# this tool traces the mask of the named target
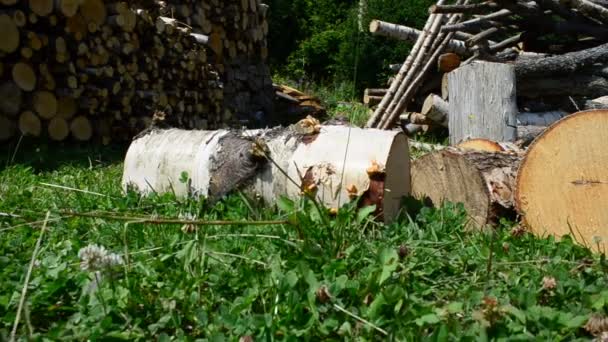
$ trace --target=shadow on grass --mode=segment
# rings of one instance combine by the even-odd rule
[[[20,142],[18,139],[0,145],[0,171],[4,170],[7,166],[18,164],[30,166],[37,172],[52,171],[64,165],[70,165],[80,167],[84,167],[109,165],[122,162],[129,146],[129,143],[116,143],[105,146],[94,142],[79,142],[75,141],[55,142],[50,142],[24,138]]]

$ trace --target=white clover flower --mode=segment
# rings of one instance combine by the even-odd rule
[[[80,264],[82,269],[86,271],[96,271],[102,268],[104,264],[104,260],[107,255],[107,250],[102,246],[98,246],[94,244],[92,245],[88,245],[84,247],[79,250],[78,255],[81,260]]]
[[[121,256],[117,254],[113,253],[108,253],[104,246],[98,246],[93,244],[80,249],[78,255],[81,260],[80,264],[82,269],[86,271],[97,271],[108,268],[112,268],[124,264]]]

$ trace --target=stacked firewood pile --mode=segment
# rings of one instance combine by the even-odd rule
[[[604,64],[608,59],[608,2],[597,0],[536,0],[532,1],[514,0],[495,0],[479,2],[457,1],[453,5],[441,0],[429,9],[430,16],[423,30],[375,20],[370,25],[370,31],[376,35],[416,42],[405,63],[398,65],[398,73],[392,78],[388,89],[372,89],[364,98],[375,109],[366,126],[387,129],[393,127],[401,117],[408,125],[408,132],[448,126],[449,89],[448,74],[458,67],[478,61],[512,64],[515,70],[517,105],[523,116],[520,125],[552,122],[568,114],[584,108],[596,108],[601,101],[589,102],[608,93],[608,70]]]
[[[257,0],[229,0],[217,1],[168,0],[158,2],[161,6],[161,15],[174,18],[192,28],[192,32],[208,37],[208,46],[212,52],[209,56],[210,63],[216,67],[224,84],[223,92],[227,116],[236,115],[240,121],[251,121],[250,113],[260,113],[269,114],[273,112],[273,88],[269,69],[265,62],[268,56],[268,50],[266,37],[268,33],[268,24],[267,17],[269,6],[261,3]],[[258,118],[258,121],[272,121],[271,117]]]
[[[72,138],[82,141],[98,138],[104,142],[129,139],[153,122],[181,128],[218,128],[233,124],[241,125],[234,113],[240,110],[250,116],[254,110],[250,93],[261,93],[264,86],[269,89],[259,102],[258,109],[270,113],[273,92],[269,74],[263,62],[266,54],[265,6],[254,0],[247,2],[247,9],[242,1],[179,2],[170,5],[163,1],[147,0],[126,2],[95,0],[45,0],[29,1],[7,0],[0,3],[0,27],[3,37],[0,43],[0,141],[22,135],[46,137],[58,141]]]

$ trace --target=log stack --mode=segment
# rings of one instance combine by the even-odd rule
[[[224,105],[227,110],[226,116],[230,117],[234,115],[236,119],[243,123],[249,124],[256,123],[272,124],[277,119],[272,116],[274,91],[269,69],[266,63],[268,52],[267,42],[268,26],[267,16],[269,7],[258,0],[221,0],[204,1],[182,0],[168,0],[161,3],[161,15],[175,18],[191,27],[193,32],[208,37],[210,52],[209,57],[210,63],[216,67],[224,84]],[[258,113],[257,117],[252,121],[251,113]],[[264,117],[259,117],[260,113],[264,113]]]
[[[59,1],[3,1],[0,6],[0,28],[3,34],[0,53],[0,141],[21,135],[49,138],[56,141],[71,139],[86,141],[94,138],[104,142],[128,140],[153,123],[183,128],[211,129],[248,123],[256,112],[272,113],[273,89],[265,62],[266,49],[264,5],[256,1],[248,1],[246,10],[243,1],[182,2],[169,5],[162,1],[134,1],[128,2],[93,0]],[[198,26],[193,24],[193,18],[197,18]]]

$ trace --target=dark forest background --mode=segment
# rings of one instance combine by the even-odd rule
[[[359,0],[267,0],[270,10],[269,34],[270,64],[275,78],[279,78],[306,89],[312,86],[337,86],[356,97],[365,87],[376,87],[385,83],[390,74],[388,64],[402,63],[408,54],[411,44],[382,37],[373,37],[369,32],[369,23],[373,18],[418,28],[423,26],[428,16],[427,8],[433,3],[429,0],[366,0],[367,8],[362,18],[363,31],[359,30],[358,20],[359,14]]]

